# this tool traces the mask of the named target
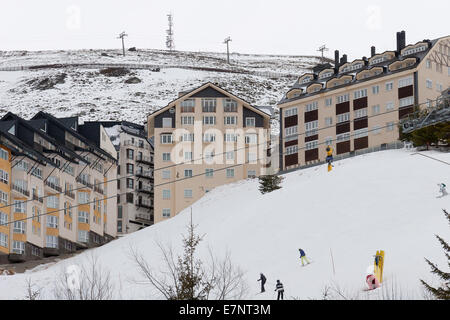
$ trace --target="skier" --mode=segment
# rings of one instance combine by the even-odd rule
[[[277,301],[278,299],[279,301],[281,297],[281,300],[284,300],[284,291],[283,284],[279,281],[281,280],[277,280],[276,289],[273,291],[278,291]]]
[[[330,167],[331,165],[332,167],[333,157],[333,150],[330,145],[326,148],[327,156],[326,161]]]
[[[439,191],[442,195],[442,197],[449,195],[448,194],[446,190],[446,185],[443,183],[438,184],[439,188],[440,186],[440,191]]]
[[[261,293],[264,293],[265,291],[265,290],[264,286],[266,282],[266,277],[262,274],[264,273],[260,273],[260,279],[256,280],[259,281],[261,281]]]
[[[306,260],[307,264],[311,264],[310,263],[306,257],[306,255],[304,251],[305,250],[299,249],[301,262],[302,262],[302,266],[304,266],[304,260]]]
[[[379,288],[380,286],[379,282],[376,277],[372,274],[368,275],[367,274],[366,281],[367,285],[368,283],[369,290],[373,290]]]

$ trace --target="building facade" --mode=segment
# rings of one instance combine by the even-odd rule
[[[244,179],[256,177],[265,173],[270,164],[270,121],[270,115],[262,111],[230,93],[211,83],[207,83],[192,91],[181,93],[178,98],[165,107],[150,115],[148,119],[148,135],[153,138],[155,150],[155,224],[174,216],[195,202],[216,187]]]
[[[432,105],[441,92],[450,85],[450,36],[444,37],[434,40],[424,40],[414,44],[406,45],[405,31],[397,33],[397,49],[380,53],[372,46],[370,58],[363,57],[352,62],[347,62],[347,56],[340,57],[338,51],[335,52],[335,65],[326,64],[318,65],[312,72],[302,75],[279,103],[280,113],[280,171],[303,166],[326,160],[326,146],[332,146],[336,155],[343,155],[373,147],[384,147],[399,140],[399,120],[411,113],[417,108],[425,108]]]
[[[0,207],[0,259],[2,263],[23,261],[74,252],[79,249],[99,246],[115,238],[117,233],[116,175],[117,163],[114,152],[109,154],[106,141],[103,149],[98,147],[92,142],[78,132],[78,118],[58,119],[46,113],[40,112],[30,120],[25,120],[11,113],[4,116],[0,121],[0,138],[1,170],[0,194],[2,203]]]
[[[152,141],[147,138],[147,134],[145,126],[125,121],[119,122],[86,122],[83,126],[93,127],[102,126],[104,127],[115,148],[117,155],[118,162],[117,175],[117,189],[119,194],[117,198],[117,232],[119,236],[125,235],[142,229],[149,226],[153,225],[154,221],[154,153]]]

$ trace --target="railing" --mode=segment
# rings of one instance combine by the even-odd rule
[[[32,197],[32,199],[41,203],[43,203],[43,198],[42,198],[35,194],[33,194]]]
[[[141,187],[137,186],[136,189],[137,192],[147,193],[151,193],[152,194],[154,192],[152,187],[150,186],[143,186]]]
[[[153,162],[151,157],[147,157],[142,155],[138,155],[136,159],[136,161],[145,163],[152,164]]]
[[[128,140],[124,142],[124,146],[132,146],[143,149],[148,150],[150,150],[150,145],[149,147],[148,143],[139,143],[136,141],[134,141]]]
[[[49,181],[45,181],[45,185],[46,185],[51,188],[61,193],[62,192],[62,188],[58,185],[55,184]]]
[[[149,179],[153,180],[151,179],[155,178],[153,176],[153,172],[151,171],[142,171],[138,170],[136,173],[136,175],[139,177],[141,177]]]
[[[75,194],[69,190],[65,190],[64,194],[69,197],[73,199],[75,199]]]
[[[151,200],[146,200],[142,199],[140,200],[136,200],[135,204],[137,205],[135,206],[147,208],[152,208],[153,206]]]
[[[18,185],[14,184],[12,186],[13,190],[14,190],[28,197],[29,197],[30,193],[29,191]]]
[[[94,191],[100,194],[104,195],[104,190],[100,187],[96,185],[95,187],[94,185]]]
[[[137,215],[136,213],[136,219],[141,220],[147,221],[149,222],[153,222],[153,215],[149,214],[142,214],[138,213]]]
[[[79,177],[78,178],[77,176],[76,181],[79,183],[85,186],[86,186],[91,189],[93,188],[93,185],[89,182]]]

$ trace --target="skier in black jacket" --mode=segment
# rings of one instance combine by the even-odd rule
[[[261,293],[265,292],[265,290],[264,286],[266,282],[266,278],[263,274],[262,272],[260,275],[260,279],[256,280],[259,281],[261,281]]]
[[[279,281],[281,280],[277,280],[276,289],[273,291],[278,291],[277,301],[278,299],[279,301],[281,297],[281,300],[284,300],[284,289],[283,284]]]

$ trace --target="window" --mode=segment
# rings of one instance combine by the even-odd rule
[[[340,134],[336,136],[336,141],[339,142],[349,141],[350,139],[350,133],[342,133],[344,134]]]
[[[129,203],[133,203],[134,195],[133,193],[127,193],[126,196],[126,202]]]
[[[79,204],[88,204],[90,201],[90,197],[89,193],[85,192],[79,192],[78,195],[79,200]]]
[[[318,109],[318,102],[316,101],[311,103],[310,103],[306,105],[305,113],[306,112],[308,112],[313,111]]]
[[[181,119],[181,124],[184,125],[194,125],[195,121],[195,117],[193,116],[182,116]]]
[[[18,170],[27,172],[29,168],[29,166],[28,162],[26,162],[22,160],[21,160],[17,162],[15,168],[19,169]],[[1,153],[3,149],[0,149],[0,153]]]
[[[211,142],[215,142],[216,140],[216,135],[214,134],[209,133],[205,133],[203,136],[203,142],[209,143]]]
[[[38,178],[42,179],[43,175],[42,177],[42,169],[40,168],[34,168],[32,172],[30,173],[34,176]]]
[[[327,126],[331,126],[333,123],[333,118],[331,117],[326,117],[325,120],[325,125]]]
[[[390,122],[386,124],[386,130],[389,132],[394,130],[395,124],[394,122]]]
[[[256,121],[254,117],[249,117],[247,118],[246,119],[246,127],[255,127],[255,125]]]
[[[246,134],[245,137],[245,143],[248,144],[257,144],[257,140],[258,140],[257,134]]]
[[[225,117],[224,118],[224,124],[227,125],[236,125],[238,120],[237,116],[227,116]]]
[[[163,190],[163,200],[170,200],[171,194],[170,190]]]
[[[431,69],[432,67],[432,63],[430,59],[427,59],[426,62],[426,67],[427,69]]]
[[[257,159],[257,154],[255,153],[247,153],[248,162],[251,163],[256,163]]]
[[[160,138],[161,140],[161,144],[172,144],[173,142],[173,138],[172,134],[161,134]]]
[[[169,162],[171,159],[171,154],[169,153],[164,153],[162,154],[163,156],[163,162]]]
[[[126,151],[127,155],[127,159],[134,160],[134,150],[132,149],[127,149]]]
[[[411,97],[407,97],[407,98],[400,99],[399,104],[400,109],[401,107],[410,106],[414,105],[414,98],[412,95]]]
[[[194,142],[194,133],[186,133],[181,136],[180,137],[180,141],[189,142]]]
[[[122,232],[122,221],[117,221],[117,232],[120,233]]]
[[[374,86],[372,86],[372,93],[375,95],[379,94],[379,92],[380,90],[378,85]]]
[[[0,148],[0,158],[4,160],[9,161],[9,155],[8,151],[4,150],[6,149]]]
[[[73,176],[74,176],[75,172],[75,170],[74,166],[69,165],[65,165],[63,169],[63,172],[67,173]]]
[[[79,211],[78,214],[78,222],[81,223],[89,224],[89,212],[81,211]]]
[[[204,116],[203,119],[203,125],[215,125],[216,123],[216,117],[214,116]]]
[[[224,108],[224,112],[237,112],[237,108],[238,106],[237,101],[236,101],[232,99],[226,98],[227,99],[223,99]]]
[[[359,99],[365,97],[367,97],[367,89],[360,89],[362,90],[358,90],[354,92],[354,99]]]
[[[234,178],[234,169],[227,169],[226,172],[226,177],[229,178]]]
[[[337,103],[339,104],[344,102],[348,102],[349,100],[349,94],[343,94],[345,95],[338,96],[337,99]]]
[[[376,106],[372,106],[372,114],[375,115],[379,114],[380,112],[380,105],[374,105]]]
[[[329,137],[325,138],[325,145],[327,146],[331,146],[333,142],[333,138],[332,137]]]
[[[254,170],[248,170],[247,173],[247,177],[252,179],[255,178],[256,178],[256,171]]]
[[[182,101],[180,105],[181,107],[181,112],[184,113],[194,113],[195,111],[195,100],[193,99],[187,99],[183,101]]]
[[[298,146],[291,146],[286,148],[286,153],[285,151],[286,155],[288,155],[297,154],[298,152]]]
[[[230,152],[226,152],[226,159],[229,160],[234,160],[234,153],[235,155],[234,151],[228,151]]]
[[[20,241],[13,241],[13,245],[12,252],[16,254],[24,254],[25,252],[25,243]]]
[[[0,212],[0,226],[3,226],[7,224],[8,220],[8,215],[2,212]]]
[[[163,128],[172,128],[172,118],[163,118]]]
[[[327,98],[325,101],[325,106],[328,106],[326,107],[331,106],[332,106],[332,98]]]
[[[237,134],[230,134],[226,133],[228,134],[224,134],[224,141],[227,142],[237,142],[237,138],[238,138]]]
[[[400,88],[405,87],[412,85],[413,85],[413,78],[411,77],[407,77],[409,78],[400,79],[398,83],[398,87]]]
[[[436,91],[441,92],[443,91],[443,85],[439,83],[436,83]]]
[[[318,130],[318,120],[310,122],[309,122],[305,124],[305,132],[306,130],[305,136],[308,137],[312,136],[317,134]]]
[[[205,169],[205,174],[206,178],[213,178],[214,173],[214,169]]]
[[[49,215],[47,216],[46,217],[46,224],[47,228],[51,228],[56,229],[58,228],[58,217]]]
[[[45,246],[48,248],[58,248],[58,237],[56,236],[51,236],[47,235],[46,237],[46,241]]]
[[[19,213],[26,213],[26,202],[18,200],[14,200],[14,212]]]
[[[298,114],[298,110],[297,107],[293,107],[295,108],[290,108],[285,110],[284,117],[288,117],[293,116]]]
[[[8,193],[6,193],[0,190],[0,202],[6,205],[10,204],[8,202]]]
[[[127,174],[134,174],[134,165],[132,164],[126,164],[126,170]]]
[[[13,227],[13,232],[17,234],[25,234],[26,230],[26,225],[24,221],[15,221]]]
[[[78,232],[78,241],[82,243],[88,243],[89,241],[89,236],[88,231],[80,230]]]
[[[394,107],[395,107],[393,102],[387,102],[386,107],[386,111],[390,111],[394,109]]]
[[[386,90],[387,91],[392,91],[393,89],[393,82],[389,82],[385,84]]]
[[[169,218],[171,215],[171,209],[163,209],[162,212],[162,216],[165,218]]]
[[[185,152],[185,158],[184,156],[185,161],[192,161],[193,159],[193,152]]]
[[[9,183],[9,174],[7,172],[0,169],[0,182],[7,184]]]
[[[185,169],[187,170],[184,170],[184,177],[187,178],[191,178],[193,175],[193,170],[189,169]]]
[[[335,122],[340,123],[351,121],[350,120],[350,113],[345,113],[337,115],[337,121]]]
[[[202,99],[202,108],[203,112],[216,112],[216,99],[206,98],[204,99]]]
[[[434,88],[433,87],[433,83],[432,80],[427,79],[426,82],[426,87],[430,89]]]
[[[169,170],[163,170],[162,173],[162,178],[165,179],[170,179],[171,175],[171,171]]]
[[[293,136],[298,134],[298,126],[292,126],[294,127],[285,128],[285,135],[286,137]]]
[[[192,192],[192,190],[190,189],[185,189],[184,192],[184,198],[191,198],[193,197]]]
[[[355,111],[354,114],[354,118],[357,119],[362,118],[367,116],[367,108],[363,108],[365,109],[360,109]]]
[[[368,136],[368,128],[362,128],[364,129],[355,130],[354,133],[354,138],[356,139],[366,137]]]
[[[8,248],[8,236],[5,234],[0,232],[0,246],[3,247]]]
[[[402,56],[404,56],[412,54],[419,52],[424,51],[427,49],[427,46],[423,45],[424,46],[414,47],[416,48],[411,48],[407,50],[405,50],[402,54]]]
[[[127,178],[127,188],[132,189],[134,189],[134,180],[129,178]]]
[[[310,141],[312,142],[307,142],[305,145],[305,149],[308,150],[310,150],[317,149],[318,145],[318,141]]]

